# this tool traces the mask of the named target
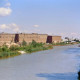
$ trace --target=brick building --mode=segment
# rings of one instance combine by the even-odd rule
[[[46,43],[47,38],[47,34],[39,34],[35,33],[29,34],[22,33],[20,34],[19,35],[19,42],[22,42],[24,39],[27,43],[31,43],[33,39],[34,40],[36,40],[34,41],[41,43],[39,42]]]
[[[52,36],[52,42],[55,43],[60,43],[62,39],[61,40],[61,36]]]
[[[31,43],[32,41],[33,40],[34,40],[39,43],[42,43],[40,42],[45,43],[50,43],[55,42],[53,43],[61,42],[61,36],[49,36],[46,34],[39,34],[35,33],[29,34],[25,33],[13,34],[5,33],[1,33],[0,36],[0,46],[1,46],[6,43],[10,43],[9,44],[12,42],[17,43],[18,42],[22,43],[24,39],[27,43]]]
[[[60,43],[61,41],[61,36],[47,36],[47,43]]]
[[[15,34],[3,33],[1,33],[0,36],[0,46],[1,46],[6,43],[9,43],[14,42]]]

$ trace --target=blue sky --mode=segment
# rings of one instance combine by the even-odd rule
[[[0,0],[0,32],[18,32],[35,33],[45,33],[55,35],[59,35],[73,37],[80,37],[79,34],[80,36],[80,0]]]

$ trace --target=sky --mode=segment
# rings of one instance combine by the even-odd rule
[[[23,32],[28,33],[38,33],[43,34],[56,35],[60,35],[64,37],[71,37],[80,38],[80,0],[0,0],[0,32],[14,33],[18,32],[23,33]]]

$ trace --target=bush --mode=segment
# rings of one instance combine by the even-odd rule
[[[19,50],[19,47],[17,46],[12,46],[9,48],[12,52],[13,51]]]
[[[47,47],[43,47],[43,50],[47,50],[48,48]]]
[[[0,55],[0,57],[7,57],[11,55],[7,52],[1,52]]]
[[[54,45],[66,45],[68,43],[62,42],[58,43],[51,43]]]
[[[2,48],[0,48],[0,52],[2,52]]]
[[[32,46],[30,45],[24,48],[26,49],[23,50],[27,50],[25,51],[31,53],[32,51]]]
[[[26,46],[27,44],[25,40],[23,40],[22,45],[22,46]]]
[[[43,43],[37,43],[34,39],[30,45],[34,48],[39,47],[43,47]]]
[[[49,45],[48,48],[51,49],[54,47],[51,45]]]
[[[4,58],[13,56],[18,55],[20,55],[20,53],[16,52],[1,52],[0,54],[0,58],[3,58],[4,56]]]
[[[3,46],[1,51],[3,51],[4,53],[4,51],[8,52],[9,50],[7,46]]]
[[[37,47],[37,45],[36,41],[33,40],[31,44],[31,46],[36,47]]]

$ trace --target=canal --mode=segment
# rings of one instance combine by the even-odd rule
[[[78,80],[77,77],[78,77],[77,72],[79,71],[80,67],[80,47],[79,49],[78,45],[74,45],[70,46],[62,46],[54,47],[54,49],[50,50],[42,51],[30,54],[26,54],[14,57],[15,58],[12,58],[0,60],[0,80]]]

